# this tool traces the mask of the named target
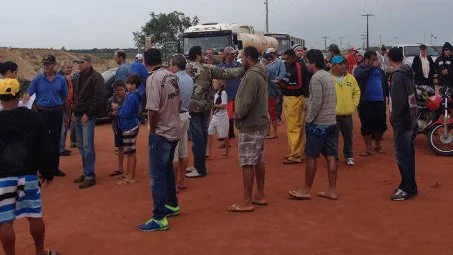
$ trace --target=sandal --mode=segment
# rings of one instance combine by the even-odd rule
[[[252,202],[252,204],[262,206],[267,206],[268,204],[266,200],[260,200],[254,199]]]
[[[386,154],[385,153],[382,148],[383,147],[375,147],[375,151],[378,153],[382,154]]]
[[[118,176],[117,175],[117,180],[122,180],[127,178],[127,177],[124,173],[122,174]]]
[[[243,207],[237,204],[232,204],[232,205],[228,207],[228,211],[233,212],[253,212],[255,208],[253,207],[255,206],[251,206],[247,208],[248,207]]]
[[[337,195],[333,195],[328,193],[329,192],[319,192],[318,191],[317,196],[323,198],[330,200],[338,200],[338,199]]]
[[[177,186],[178,188],[183,190],[188,188],[184,185],[177,184]]]
[[[265,138],[269,140],[276,139],[279,137],[277,136],[269,135]]]
[[[289,191],[289,194],[290,198],[297,200],[311,200],[311,196],[309,195],[300,194],[298,191]]]
[[[49,249],[48,249],[44,251],[45,253],[43,254],[48,255],[62,255],[57,251]]]
[[[360,152],[359,156],[364,157],[372,156],[373,154],[374,153],[367,151],[365,151],[361,153]]]
[[[108,176],[112,177],[116,176],[121,175],[124,173],[122,170],[116,170],[114,171]]]
[[[126,179],[123,179],[117,182],[117,185],[124,186],[122,185],[135,184],[136,182],[136,180],[134,179],[130,179],[124,178]]]

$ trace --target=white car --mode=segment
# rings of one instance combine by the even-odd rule
[[[420,44],[401,44],[393,46],[396,47],[403,48],[404,59],[404,63],[410,65],[412,65],[414,57],[420,54]],[[436,60],[440,55],[439,51],[433,46],[427,45],[427,54],[432,57],[433,61],[437,61]]]

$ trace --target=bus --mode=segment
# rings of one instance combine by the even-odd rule
[[[288,34],[282,33],[266,33],[265,36],[273,37],[273,38],[277,39],[278,43],[278,53],[281,54],[285,52],[286,50],[291,49],[294,45],[298,44],[303,46],[304,48],[305,46],[305,40]]]

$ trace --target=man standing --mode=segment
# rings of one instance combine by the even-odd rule
[[[141,106],[146,105],[146,98],[145,94],[146,86],[146,81],[149,75],[144,64],[143,63],[143,58],[144,58],[142,54],[137,54],[135,61],[129,66],[131,66],[132,74],[136,74],[136,75],[140,76],[142,83],[140,87],[139,85],[138,92],[141,98],[141,104],[140,111],[142,111],[143,107]],[[139,117],[141,124],[145,124],[146,122],[145,118],[141,112],[140,113]]]
[[[305,97],[308,97],[308,72],[305,65],[299,61],[293,49],[289,49],[283,54],[283,58],[286,62],[286,69],[288,76],[287,82],[283,82],[280,78],[278,83],[283,95],[283,105],[286,118],[286,122],[289,150],[289,154],[284,159],[283,164],[301,164],[303,159],[304,133],[303,135],[304,117],[304,111]]]
[[[336,56],[331,59],[332,67],[332,73],[335,83],[337,102],[336,110],[337,128],[337,138],[339,138],[339,132],[342,133],[344,144],[343,152],[347,165],[354,165],[355,163],[353,155],[353,122],[352,115],[358,106],[360,98],[360,89],[355,78],[346,69],[346,60],[341,56]]]
[[[95,175],[95,155],[94,140],[96,119],[99,113],[101,107],[101,103],[103,99],[104,85],[104,80],[102,76],[93,69],[91,59],[89,56],[85,56],[74,61],[78,63],[80,72],[74,95],[75,99],[74,106],[74,110],[76,134],[77,143],[83,163],[83,174],[74,180],[74,183],[81,183],[78,188],[83,189],[90,188],[96,184]]]
[[[177,147],[175,151],[175,156],[173,162],[173,164],[176,176],[177,185],[178,189],[185,189],[186,187],[184,183],[185,177],[185,172],[188,165],[188,131],[190,123],[190,116],[188,109],[194,86],[192,78],[185,72],[187,63],[185,57],[182,55],[174,55],[171,60],[169,70],[177,76],[178,80],[179,87],[181,100],[181,108],[179,113],[181,133],[179,142]]]
[[[301,62],[305,62],[304,59],[305,49],[302,45],[298,44],[297,44],[293,46],[293,50],[295,51],[296,55]]]
[[[393,130],[397,164],[399,168],[401,176],[401,183],[391,199],[395,201],[403,201],[417,195],[417,186],[415,178],[415,148],[414,141],[418,130],[416,94],[415,85],[413,81],[414,74],[410,66],[403,64],[403,53],[401,48],[394,47],[388,53],[390,59],[390,63],[394,70],[391,81],[391,88],[390,92],[391,106],[390,120],[393,126]]]
[[[375,143],[374,152],[383,153],[381,142],[382,137],[387,128],[386,119],[386,99],[388,96],[388,87],[385,81],[385,76],[384,71],[380,68],[380,64],[376,52],[370,51],[365,52],[365,63],[356,67],[354,75],[358,82],[361,92],[361,99],[358,107],[359,115],[362,124],[361,131],[362,135],[363,135],[366,147],[365,151],[360,154],[360,156],[369,156],[373,154],[372,142],[373,138]]]
[[[378,60],[380,64],[380,67],[385,73],[387,70],[389,62],[387,54],[387,49],[385,45],[382,45],[380,51],[380,53],[378,55]]]
[[[143,65],[144,65],[144,56],[141,54],[137,54],[135,58],[135,61]]]
[[[256,48],[249,46],[244,49],[242,58],[244,67],[246,71],[238,92],[236,103],[236,110],[235,115],[236,125],[239,131],[239,154],[240,164],[243,169],[244,201],[242,204],[233,204],[227,210],[234,212],[247,212],[255,210],[253,204],[262,205],[267,205],[264,192],[265,173],[264,158],[264,144],[266,137],[268,123],[267,110],[267,99],[268,95],[267,88],[267,75],[263,67],[259,62],[259,54]],[[255,175],[257,184],[257,193],[252,200],[253,186]]]
[[[325,66],[324,57],[320,50],[311,50],[307,52],[308,70],[314,74],[311,79],[310,87],[310,94],[305,126],[307,141],[305,149],[306,161],[305,186],[298,190],[289,192],[290,197],[301,200],[307,200],[312,198],[310,194],[316,171],[316,160],[322,152],[326,159],[328,171],[329,187],[327,192],[320,192],[316,194],[320,197],[332,200],[337,200],[336,188],[337,170],[336,156],[337,152],[336,121],[336,95],[334,82],[330,74],[324,70]]]
[[[231,139],[235,137],[234,128],[234,116],[235,108],[234,110],[236,96],[241,80],[238,78],[232,78],[226,80],[225,86],[225,90],[227,94],[228,101],[227,106],[227,110],[229,118],[230,123],[229,128],[229,138]],[[235,61],[235,52],[234,48],[229,46],[224,49],[225,57],[225,62],[217,66],[222,69],[233,68],[238,68],[242,66],[239,62]]]
[[[214,52],[214,50],[210,48],[206,50],[206,63],[212,65],[216,65],[218,64],[215,59]]]
[[[145,62],[148,69],[153,74],[148,78],[146,87],[147,101],[146,109],[148,110],[149,128],[149,168],[151,180],[151,186],[154,204],[153,217],[145,223],[139,226],[138,229],[145,232],[156,231],[163,231],[169,229],[168,224],[167,217],[179,215],[180,210],[176,193],[175,174],[173,168],[172,162],[181,132],[180,121],[180,92],[178,84],[178,78],[173,74],[162,66],[162,58],[159,50],[153,48],[145,51]]]
[[[114,53],[114,57],[115,61],[119,66],[116,72],[115,79],[116,80],[121,80],[125,82],[127,79],[133,72],[130,64],[126,62],[126,54],[124,51],[120,50],[119,50]]]
[[[351,74],[353,74],[353,70],[356,64],[355,56],[356,52],[357,51],[353,48],[351,48],[347,56],[347,62],[348,72]]]
[[[448,42],[446,42],[443,47],[441,56],[440,57],[436,59],[435,66],[438,76],[439,81],[439,85],[442,87],[449,87],[453,88],[453,55],[452,57],[453,50],[453,46]]]
[[[194,91],[189,106],[189,112],[191,116],[190,127],[191,135],[193,144],[192,149],[194,156],[194,167],[188,168],[187,170],[186,177],[191,178],[205,177],[207,175],[206,160],[206,153],[209,123],[210,119],[210,111],[213,106],[213,101],[212,99],[214,95],[212,85],[212,79],[218,79],[223,80],[241,76],[243,72],[243,68],[235,68],[221,69],[212,65],[207,65],[202,63],[202,51],[200,46],[194,46],[189,51],[189,61],[186,66],[186,72],[191,76],[194,81]]]
[[[435,65],[433,60],[431,56],[427,55],[426,45],[422,44],[421,44],[419,48],[420,50],[420,54],[414,57],[412,65],[412,69],[414,70],[415,74],[414,80],[416,85],[426,85],[431,87],[434,88],[434,81]]]
[[[36,100],[37,110],[40,114],[47,124],[52,143],[52,147],[56,160],[55,159],[56,164],[53,170],[55,176],[65,176],[65,173],[59,169],[59,158],[61,135],[63,119],[63,113],[66,99],[68,96],[68,86],[64,77],[55,73],[56,60],[53,55],[48,55],[43,58],[42,63],[44,66],[44,71],[35,78],[32,81],[27,91],[27,93],[24,97],[24,101],[28,101],[31,95],[36,94]]]
[[[73,123],[71,119],[72,117],[72,111],[74,100],[74,89],[72,73],[73,69],[73,65],[70,61],[66,60],[61,62],[61,70],[58,74],[64,76],[68,86],[68,96],[66,99],[63,118],[64,119],[62,127],[60,144],[60,148],[59,150],[60,156],[71,156],[71,151],[65,149],[66,143],[67,131],[70,130],[71,134],[70,133],[71,142],[75,141],[75,131]]]
[[[220,66],[222,64],[225,63],[225,54],[224,49],[219,49],[218,54],[218,60]],[[233,48],[233,52],[234,54],[234,50]]]

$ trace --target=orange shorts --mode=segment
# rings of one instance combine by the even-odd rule
[[[278,119],[278,116],[276,108],[277,102],[276,97],[269,97],[268,100],[268,110],[269,116],[271,121],[274,121]]]
[[[233,100],[229,100],[227,103],[227,111],[229,119],[233,119],[234,118],[235,106],[235,101]]]

